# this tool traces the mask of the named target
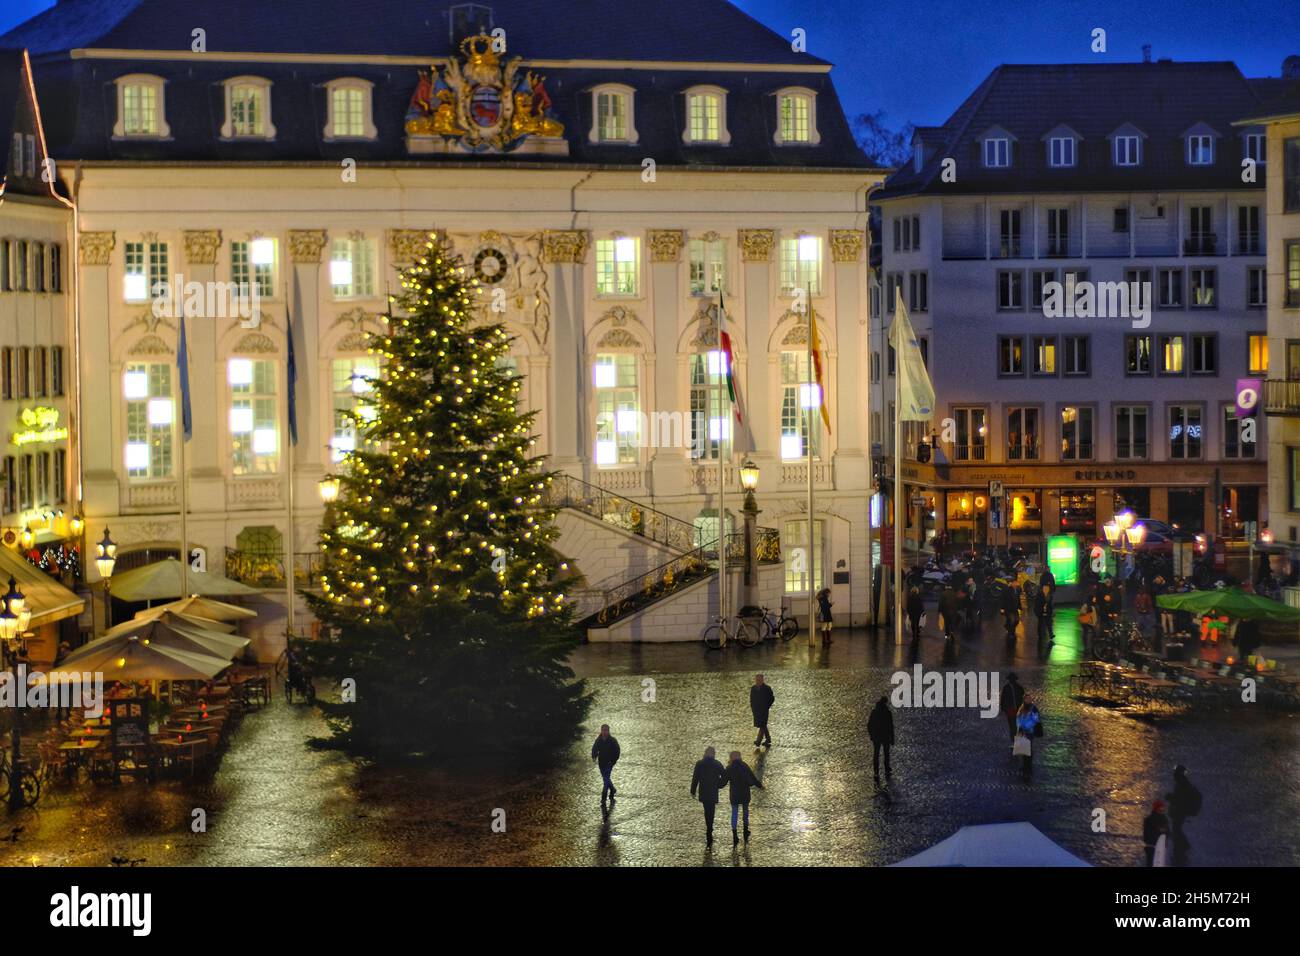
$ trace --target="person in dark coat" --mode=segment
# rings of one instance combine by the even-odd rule
[[[764,788],[751,769],[743,761],[738,750],[730,753],[730,761],[720,777],[720,786],[728,786],[730,802],[732,808],[731,819],[733,834],[733,846],[738,845],[740,841],[737,831],[739,809],[743,808],[744,839],[747,843],[751,835],[749,824],[749,814],[750,792],[752,787]]]
[[[1016,719],[1017,714],[1025,698],[1025,690],[1019,682],[1016,672],[1011,672],[1001,690],[999,706],[1007,721],[1010,736],[1013,742],[1017,732]]]
[[[1163,835],[1169,838],[1170,828],[1169,820],[1165,812],[1166,804],[1161,800],[1155,800],[1152,806],[1152,811],[1143,821],[1143,838],[1146,867],[1154,867],[1155,852],[1159,838]]]
[[[873,767],[876,785],[880,782],[880,761],[882,750],[884,754],[885,774],[888,780],[892,775],[890,756],[890,750],[895,741],[893,716],[889,708],[887,697],[882,696],[873,709],[868,719],[867,730],[873,745]]]
[[[1173,846],[1173,865],[1181,866],[1186,864],[1190,846],[1184,827],[1186,818],[1196,815],[1200,810],[1201,794],[1188,778],[1188,768],[1180,764],[1174,768],[1174,790],[1165,796],[1169,804],[1169,813]]]
[[[1258,624],[1255,620],[1241,620],[1237,626],[1234,638],[1240,660],[1245,661],[1263,644]]]
[[[1049,587],[1055,590],[1056,582],[1053,572],[1046,565],[1038,581],[1039,591]]]
[[[1053,590],[1050,585],[1040,588],[1035,599],[1034,610],[1037,620],[1037,641],[1040,647],[1044,642],[1051,643],[1052,621],[1054,610]]]
[[[607,794],[612,804],[616,794],[616,789],[611,780],[612,771],[621,754],[621,749],[617,739],[613,737],[608,724],[602,724],[599,734],[593,745],[591,753],[592,759],[597,762],[603,781],[601,798],[602,806],[605,802]]]
[[[830,598],[830,588],[824,588],[815,595],[818,605],[818,618],[821,627],[822,641],[823,646],[828,646],[833,643],[831,636],[833,621],[831,609],[833,604]]]
[[[1020,616],[1020,600],[1021,592],[1016,587],[1006,587],[1002,594],[1001,607],[1008,641],[1014,639]]]
[[[706,847],[713,847],[713,831],[716,808],[724,770],[722,764],[716,760],[714,747],[710,746],[705,749],[703,758],[695,764],[690,787],[691,796],[695,797],[698,790],[698,798],[703,807],[706,826]]]
[[[962,596],[956,589],[949,587],[941,593],[939,601],[939,611],[942,618],[942,626],[946,640],[950,642],[954,639],[954,635],[958,624]]]
[[[772,740],[768,727],[769,713],[774,701],[774,693],[770,687],[765,684],[764,675],[760,673],[755,676],[755,680],[750,692],[750,704],[754,725],[758,731],[755,743],[756,747],[764,743],[770,747]]]
[[[912,587],[909,593],[906,606],[906,611],[911,623],[913,643],[919,641],[921,630],[921,620],[925,613],[924,602],[918,587]]]

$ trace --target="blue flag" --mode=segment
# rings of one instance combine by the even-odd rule
[[[192,417],[185,316],[182,310],[179,318],[180,328],[177,356],[179,371],[179,382],[181,397],[181,422],[184,441],[189,441],[192,437]]]
[[[288,424],[291,443],[296,446],[298,439],[296,408],[296,392],[297,370],[292,316],[286,304],[288,402]]]

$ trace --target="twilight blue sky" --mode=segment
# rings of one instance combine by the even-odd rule
[[[1151,44],[1153,58],[1234,60],[1248,76],[1278,75],[1283,57],[1300,53],[1300,4],[1290,0],[1159,0],[1155,3],[1114,0],[911,0],[734,0],[738,6],[784,36],[798,26],[807,30],[809,51],[837,64],[833,75],[849,116],[884,109],[888,126],[940,124],[991,69],[1001,63],[1139,61],[1143,43]],[[0,7],[0,33],[52,4],[51,0],[5,0]],[[1090,32],[1095,26],[1107,30],[1107,54],[1090,52]]]

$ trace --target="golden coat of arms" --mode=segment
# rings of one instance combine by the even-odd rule
[[[451,56],[441,70],[435,65],[421,72],[406,115],[405,127],[411,151],[435,151],[430,148],[416,149],[416,142],[441,137],[444,150],[452,146],[471,152],[519,150],[531,137],[567,146],[563,139],[564,126],[552,116],[552,103],[544,84],[545,77],[529,71],[520,76],[521,57],[512,57],[503,63],[493,46],[493,38],[481,33],[467,38],[460,44],[461,60]]]

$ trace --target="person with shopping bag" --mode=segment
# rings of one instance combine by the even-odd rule
[[[1032,774],[1033,738],[1042,736],[1041,718],[1037,708],[1026,695],[1016,717],[1017,734],[1013,742],[1013,755],[1021,758],[1022,779],[1028,782]]]
[[[1165,811],[1166,805],[1163,800],[1155,800],[1152,806],[1152,811],[1143,821],[1143,841],[1147,867],[1166,867],[1170,865],[1171,850],[1170,823]]]

